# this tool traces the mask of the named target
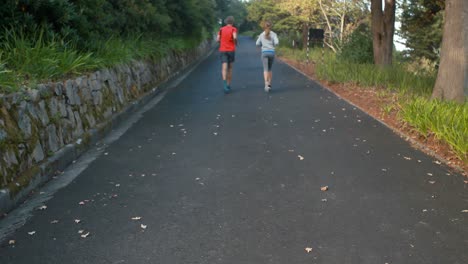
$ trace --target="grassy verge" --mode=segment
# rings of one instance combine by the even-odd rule
[[[28,37],[13,30],[7,30],[0,42],[0,92],[7,93],[17,91],[23,87],[34,87],[35,83],[48,80],[54,80],[67,77],[71,75],[77,75],[102,68],[129,62],[133,60],[150,59],[156,60],[173,51],[178,52],[194,47],[200,42],[195,40],[169,39],[163,39],[137,36],[124,38],[112,38],[105,40],[97,40],[88,44],[86,48],[79,48],[78,45],[52,36],[45,37],[42,31],[38,31],[35,36]]]
[[[406,70],[404,64],[398,64],[385,68],[379,68],[374,65],[364,64],[356,64],[339,61],[332,52],[322,53],[322,49],[312,49],[309,54],[310,60],[315,62],[315,74],[320,79],[338,83],[354,83],[361,87],[379,87],[387,89],[398,96],[398,106],[383,105],[379,107],[385,112],[388,107],[398,111],[397,117],[404,121],[423,136],[433,135],[438,139],[446,142],[457,156],[464,162],[468,162],[468,103],[460,104],[430,100],[430,96],[436,77],[428,74],[414,74]],[[303,63],[306,59],[305,51],[293,50],[289,48],[281,47],[278,51],[280,55]]]

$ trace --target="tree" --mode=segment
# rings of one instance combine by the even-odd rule
[[[440,65],[432,97],[440,99],[456,101],[462,103],[465,101],[465,95],[468,95],[468,7],[468,2],[465,0],[446,0],[445,15],[445,21],[443,31],[443,38],[442,43]]]
[[[425,58],[438,63],[442,38],[443,16],[445,5],[445,0],[404,0],[401,6],[402,11],[400,17],[401,27],[398,33],[405,41],[405,46],[409,49],[404,52],[408,54],[413,58]]]
[[[359,26],[365,22],[367,22],[368,16],[368,7],[364,1],[340,0],[327,1],[319,0],[319,5],[322,15],[323,24],[325,24],[326,31],[326,36],[324,41],[327,46],[335,52],[339,51],[347,37]]]
[[[320,15],[318,5],[318,0],[281,0],[276,2],[279,7],[293,16],[300,21],[301,26],[302,30],[302,37],[303,47],[307,46],[308,38],[308,33],[309,29],[312,24],[318,24],[320,20]]]
[[[393,43],[393,39],[395,24],[395,0],[385,0],[385,5],[383,10],[382,0],[371,0],[371,15],[372,19],[371,23],[373,39],[374,63],[378,65],[392,65]]]

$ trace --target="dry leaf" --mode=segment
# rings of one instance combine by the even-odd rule
[[[147,225],[142,224],[140,225],[142,229],[146,229],[147,227]]]
[[[329,187],[328,186],[324,186],[320,188],[322,192],[323,191],[328,191]]]
[[[463,210],[460,212],[464,213],[468,213],[468,210]]]
[[[433,174],[431,173],[427,173],[428,176],[433,176]]]
[[[9,240],[9,245],[13,245],[17,242],[15,240]]]
[[[435,184],[437,182],[435,181],[429,181],[430,184]]]
[[[404,159],[407,160],[411,160],[411,158],[409,157],[404,156]]]
[[[36,231],[32,231],[27,233],[30,235],[34,235],[36,232]]]
[[[49,223],[53,224],[56,224],[60,221],[56,220],[54,220]]]
[[[439,165],[442,164],[440,161],[436,160],[435,159],[434,163]]]
[[[143,217],[135,216],[137,217],[133,217],[130,219],[135,220],[139,220]]]
[[[300,155],[298,155],[298,157],[300,160],[304,160],[304,157]]]
[[[83,234],[84,232],[84,230],[79,230],[78,232],[79,234]]]
[[[38,210],[43,210],[47,209],[47,206],[45,205],[38,207]]]
[[[77,219],[76,219],[73,221],[77,224],[81,222],[81,220]]]
[[[306,246],[305,251],[308,253],[312,252],[313,249],[311,247],[307,247]]]
[[[80,201],[79,204],[80,205],[84,205],[86,203],[84,201]]]
[[[90,232],[85,233],[87,234],[82,234],[81,237],[83,238],[87,238],[90,234]]]

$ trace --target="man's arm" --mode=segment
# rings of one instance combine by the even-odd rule
[[[233,39],[236,46],[238,46],[237,32],[233,32]]]

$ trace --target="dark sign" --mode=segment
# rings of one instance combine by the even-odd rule
[[[323,40],[324,38],[324,30],[322,29],[309,29],[309,39],[312,40]]]

